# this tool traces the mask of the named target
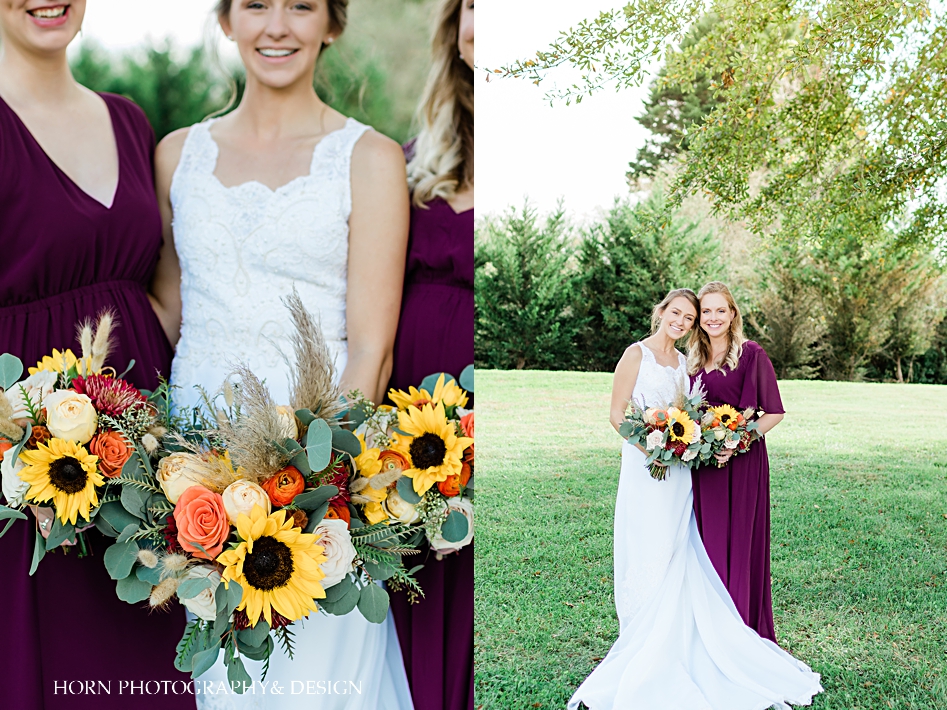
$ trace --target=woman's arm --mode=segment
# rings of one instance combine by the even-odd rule
[[[786,416],[782,413],[766,413],[759,417],[757,421],[758,426],[755,432],[757,437],[761,437],[774,428]],[[726,449],[714,456],[721,463],[726,463],[735,451],[731,449]]]
[[[404,157],[399,144],[370,130],[357,142],[352,159],[352,211],[350,219],[347,301],[348,360],[341,379],[344,392],[357,389],[377,404],[383,400],[392,368],[393,348],[400,312],[410,217],[409,198]]]
[[[172,221],[173,215],[170,197],[171,181],[180,159],[185,139],[189,130],[185,128],[168,135],[158,145],[155,152],[155,173],[156,192],[162,219],[162,231],[163,241],[158,263],[150,287],[149,300],[172,346],[176,345],[180,335],[182,305],[180,292],[181,272],[173,240]]]
[[[622,357],[616,367],[614,374],[610,409],[610,422],[617,432],[624,420],[627,407],[633,393],[642,360],[642,354],[640,348],[636,346],[629,346],[624,352]]]

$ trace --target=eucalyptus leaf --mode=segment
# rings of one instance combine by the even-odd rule
[[[317,417],[308,409],[300,409],[295,411],[295,415],[298,420],[305,426],[309,426]]]
[[[306,449],[309,466],[313,472],[323,471],[329,464],[331,459],[332,443],[332,433],[327,423],[321,419],[316,419],[311,424],[306,436]]]
[[[235,694],[242,694],[245,688],[248,688],[252,682],[251,678],[244,666],[242,658],[238,657],[232,657],[228,665],[227,676],[230,687]]]
[[[104,560],[106,568],[111,578],[115,580],[123,579],[130,574],[137,559],[139,549],[137,545],[134,541],[126,541],[126,542],[114,544],[107,549],[104,556]]]
[[[24,436],[13,450],[12,459],[15,461],[19,456],[21,452],[32,436],[32,425],[28,422],[26,426]]]
[[[388,593],[381,587],[375,584],[369,584],[362,588],[357,605],[359,610],[368,621],[379,624],[384,622],[387,616],[390,602]]]
[[[142,468],[140,458],[137,452],[133,452],[123,466],[121,472],[122,477],[137,479]],[[127,486],[123,486],[124,489]]]
[[[53,525],[45,542],[47,551],[53,550],[67,540],[71,539],[75,540],[75,528],[73,524],[69,523],[63,524],[59,517],[55,516],[53,520]]]
[[[147,512],[147,508],[151,494],[150,491],[128,484],[122,484],[121,500],[122,506],[131,514],[141,519],[145,519]]]
[[[156,565],[154,568],[150,568],[143,565],[136,566],[136,574],[137,578],[154,586],[158,585],[161,581],[161,569],[160,565]]]
[[[319,600],[320,606],[328,613],[335,615],[342,616],[353,611],[357,605],[360,597],[360,593],[358,587],[353,583],[338,600],[333,602],[329,602],[325,600]]]
[[[465,390],[470,393],[474,393],[474,376],[475,372],[474,365],[470,363],[461,373],[459,379],[459,385]]]
[[[312,511],[308,512],[308,521],[304,531],[306,533],[312,533],[315,529],[323,520],[329,508],[329,502],[327,501]]]
[[[290,438],[285,438],[281,445],[284,450],[295,456],[299,452],[303,451],[303,447],[295,440]]]
[[[192,661],[192,669],[191,678],[196,679],[212,667],[216,663],[219,653],[220,641],[218,637],[216,644],[210,648],[194,654]]]
[[[413,479],[406,476],[402,476],[397,481],[396,487],[398,493],[404,501],[414,506],[421,501],[421,497],[415,492]]]
[[[271,655],[274,649],[274,643],[272,637],[266,636],[262,644],[255,646],[240,646],[240,652],[243,656],[252,660],[261,661],[265,659]]]
[[[244,645],[251,647],[256,647],[263,644],[270,631],[270,626],[262,617],[255,626],[243,629],[237,632],[238,646],[242,652]]]
[[[45,542],[38,530],[35,533],[34,546],[34,550],[29,575],[32,576],[36,571],[40,562],[46,554]]]
[[[0,354],[0,389],[8,390],[20,380],[24,368],[21,360],[15,356],[9,353]]]
[[[210,588],[214,584],[214,580],[209,577],[193,578],[184,580],[178,587],[176,593],[179,599],[183,600],[187,599],[191,599],[197,596],[205,590]]]
[[[377,563],[367,560],[366,559],[363,563],[366,570],[371,577],[376,580],[384,581],[390,578],[397,570],[396,566],[388,562],[384,561]]]
[[[117,501],[111,501],[101,506],[96,517],[97,522],[100,518],[105,521],[115,530],[117,535],[119,531],[123,531],[129,524],[140,525],[140,519],[126,511],[121,502]]]
[[[307,450],[302,449],[297,452],[291,460],[289,464],[293,466],[305,477],[311,476],[312,471],[309,465]]]
[[[132,535],[136,533],[138,529],[138,524],[132,523],[125,527],[115,541],[118,543],[123,543],[130,539]]]
[[[325,485],[315,489],[306,491],[296,496],[293,500],[293,504],[308,512],[316,510],[329,500],[338,495],[339,489],[335,486]]]
[[[467,518],[461,513],[453,509],[448,516],[441,529],[441,535],[447,541],[452,543],[461,541],[468,534],[469,528],[469,523]]]
[[[355,434],[347,430],[339,428],[332,431],[332,447],[340,451],[347,453],[353,457],[358,457],[362,452],[361,447],[361,443]]]
[[[442,373],[434,373],[428,376],[423,379],[419,388],[425,390],[430,394],[434,393],[438,379],[443,375],[445,385],[455,380],[455,378],[449,374],[440,372]]]
[[[185,631],[176,647],[176,655],[174,663],[175,668],[182,672],[190,672],[191,668],[191,660],[194,654],[204,649],[204,642],[206,638],[206,633],[198,621],[189,621],[186,626]]]
[[[117,596],[123,601],[134,604],[149,598],[153,585],[134,576],[129,576],[117,581],[116,586]]]
[[[243,594],[243,590],[241,585],[234,581],[230,581],[229,586],[226,590],[226,594],[227,610],[228,616],[234,612],[241,602]]]
[[[325,589],[326,596],[324,600],[318,600],[319,605],[325,602],[331,603],[336,602],[349,593],[352,588],[357,588],[351,574],[347,574],[340,582]]]
[[[21,519],[26,520],[27,516],[23,512],[9,507],[0,505],[0,520],[9,519]]]

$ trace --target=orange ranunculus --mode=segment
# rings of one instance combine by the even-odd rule
[[[731,431],[735,431],[738,427],[738,421],[735,419],[733,419],[729,422],[728,422],[727,426]]]
[[[347,525],[350,525],[351,515],[347,505],[342,501],[332,501],[323,519],[340,519],[345,521]]]
[[[112,431],[102,431],[95,435],[89,443],[89,452],[99,457],[98,463],[101,474],[107,478],[114,478],[119,476],[124,465],[131,456],[132,450],[120,433]]]
[[[293,466],[288,466],[265,481],[261,485],[268,495],[274,507],[281,507],[289,504],[299,494],[305,489],[305,480],[301,473]]]
[[[223,547],[230,534],[230,528],[222,496],[199,485],[193,485],[182,492],[175,507],[173,515],[177,531],[177,539],[183,549],[198,558],[213,560],[223,551]],[[195,545],[201,545],[203,551]]]
[[[446,480],[438,483],[438,490],[446,497],[453,497],[459,495],[461,486],[466,486],[471,476],[471,468],[467,463],[463,463],[460,474],[449,475]]]
[[[379,454],[378,459],[381,465],[381,473],[389,473],[396,470],[399,471],[409,470],[411,466],[406,457],[399,452],[390,449],[386,449]]]
[[[10,449],[15,445],[6,441],[0,440],[0,454],[1,454]]]
[[[474,412],[470,412],[462,417],[460,420],[461,427],[466,437],[474,438]]]

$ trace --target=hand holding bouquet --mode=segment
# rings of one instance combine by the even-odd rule
[[[753,419],[755,412],[753,408],[748,408],[742,413],[730,405],[724,404],[714,407],[707,405],[703,407],[700,420],[702,444],[700,448],[700,461],[705,464],[715,463],[719,468],[726,464],[716,457],[728,450],[734,455],[747,451],[752,443],[758,424]]]

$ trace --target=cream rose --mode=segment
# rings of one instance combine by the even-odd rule
[[[696,449],[689,449],[685,450],[680,459],[684,462],[688,462],[692,460],[697,456],[698,452]]]
[[[414,505],[407,502],[398,494],[397,489],[392,489],[389,494],[385,503],[389,516],[398,520],[403,523],[409,524],[419,521],[419,516]]]
[[[280,426],[280,436],[284,439],[291,439],[296,440],[299,434],[294,411],[289,407],[280,405],[276,407],[279,416]]]
[[[201,565],[190,568],[183,580],[209,578],[212,583],[210,587],[202,591],[194,597],[181,600],[184,606],[197,617],[206,621],[214,621],[216,617],[216,606],[215,591],[220,582],[221,576],[220,572],[213,568],[205,565]]]
[[[714,429],[713,430],[716,441],[720,441],[724,439],[727,433],[725,429],[719,427]]]
[[[439,558],[449,553],[457,551],[468,545],[472,541],[474,534],[473,505],[467,498],[452,498],[447,501],[447,506],[450,511],[457,511],[466,517],[468,522],[468,528],[467,535],[461,540],[457,542],[449,542],[443,538],[439,532],[429,539],[431,547],[437,554]]]
[[[736,449],[739,443],[739,439],[733,440],[735,439],[729,439],[724,443],[724,447],[731,450]]]
[[[23,504],[25,495],[31,486],[20,478],[19,473],[26,465],[19,458],[13,459],[15,447],[4,451],[0,471],[2,475],[2,492],[9,506],[18,507]]]
[[[90,398],[86,395],[67,390],[56,390],[45,397],[44,402],[47,413],[47,427],[53,436],[68,441],[73,441],[83,445],[89,442],[95,433],[97,426],[97,414]]]
[[[242,513],[249,516],[253,506],[258,505],[265,509],[267,516],[271,511],[271,502],[265,490],[257,484],[249,481],[239,480],[227,486],[222,495],[225,510],[231,524],[236,525],[238,515]]]
[[[332,587],[343,580],[348,573],[354,570],[353,562],[356,556],[356,551],[352,543],[347,523],[340,519],[325,519],[315,528],[314,533],[317,537],[317,543],[324,548],[324,554],[328,559],[320,565],[326,577],[319,582],[324,588]]]
[[[658,430],[654,430],[646,437],[646,449],[650,451],[662,444],[664,437],[663,431]]]
[[[4,393],[13,411],[10,418],[19,425],[23,426],[30,417],[27,405],[27,398],[31,406],[38,412],[43,408],[43,402],[48,395],[53,392],[56,383],[58,379],[58,372],[40,371],[17,383]]]
[[[182,493],[191,486],[204,484],[207,465],[199,456],[189,453],[174,453],[160,461],[156,475],[165,494],[172,504],[176,504]]]
[[[698,421],[694,421],[693,426],[692,443],[699,441],[701,438],[701,426]]]

